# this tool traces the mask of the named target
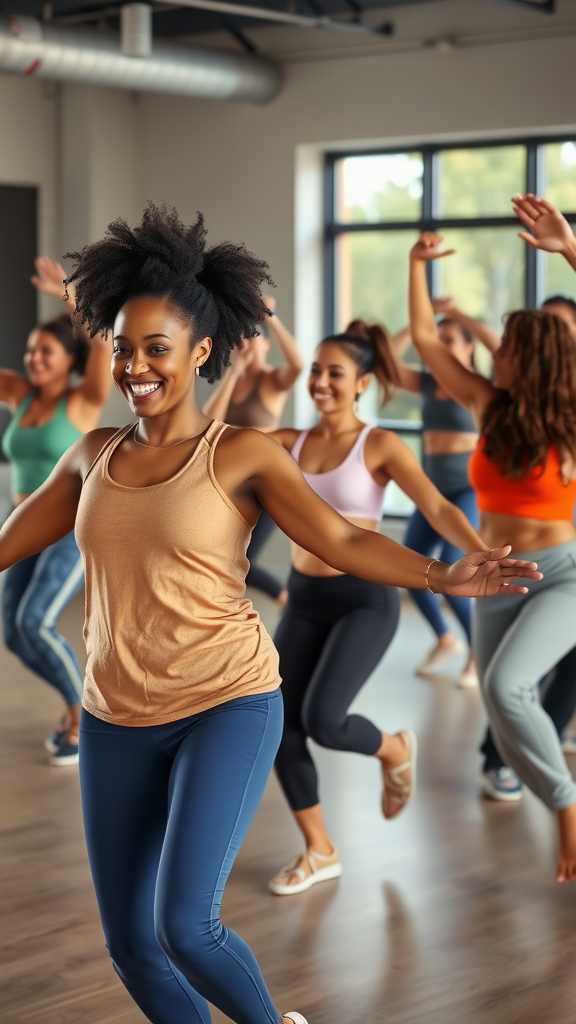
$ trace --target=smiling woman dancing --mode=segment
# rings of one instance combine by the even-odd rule
[[[100,429],[85,436],[65,454],[46,483],[14,512],[0,533],[0,570],[56,541],[74,527],[86,566],[87,607],[85,633],[88,657],[80,749],[81,790],[89,857],[106,940],[117,974],[152,1024],[209,1024],[208,999],[237,1024],[281,1024],[256,960],[243,940],[220,923],[220,905],[226,880],[264,789],[282,732],[277,653],[245,594],[246,548],[259,513],[263,508],[296,543],[343,571],[378,582],[473,595],[526,591],[509,581],[514,577],[540,578],[535,565],[508,559],[508,548],[470,554],[452,565],[438,564],[344,520],[308,487],[295,461],[280,445],[259,431],[232,428],[203,416],[194,398],[195,373],[216,379],[243,338],[252,336],[267,313],[259,289],[268,267],[240,246],[224,243],[206,250],[203,220],[186,229],[174,211],[150,206],[136,230],[117,220],[103,239],[76,255],[77,309],[91,331],[114,330],[113,377],[138,421],[119,431]],[[301,1024],[305,1019],[292,1012],[283,1018]]]
[[[446,392],[471,411],[482,433],[470,464],[470,476],[481,515],[480,532],[486,542],[497,546],[503,537],[512,539],[514,551],[541,563],[546,582],[509,602],[477,602],[474,611],[473,644],[483,697],[498,750],[507,763],[556,815],[561,843],[556,878],[563,883],[576,879],[576,786],[566,765],[552,721],[539,703],[538,682],[574,645],[576,629],[576,531],[571,521],[576,491],[576,345],[566,322],[544,311],[516,311],[508,317],[501,346],[494,354],[493,383],[459,363],[440,341],[427,286],[426,261],[445,256],[440,235],[425,233],[410,253],[410,321],[412,337],[420,355]]]

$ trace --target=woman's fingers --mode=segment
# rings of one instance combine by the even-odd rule
[[[534,236],[526,232],[518,232],[518,237],[522,239],[535,248],[539,248],[538,243]]]

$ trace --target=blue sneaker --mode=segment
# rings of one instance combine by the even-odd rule
[[[522,798],[523,788],[523,784],[515,772],[511,769],[507,767],[502,767],[482,773],[481,777],[483,782],[483,795],[490,799],[503,802],[513,802],[518,801]]]
[[[66,766],[78,764],[79,759],[78,744],[67,741],[65,737],[56,751],[49,759],[49,764],[56,766]]]
[[[57,728],[51,736],[47,738],[44,742],[45,749],[49,751],[52,755],[56,752],[66,737],[66,729]]]

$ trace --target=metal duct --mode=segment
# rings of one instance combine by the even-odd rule
[[[2,17],[0,21],[0,71],[63,81],[75,81],[131,89],[217,99],[233,99],[264,103],[272,99],[279,91],[281,79],[279,67],[257,56],[218,50],[177,46],[155,41],[153,54],[146,58],[137,59],[122,55],[119,36],[52,25],[26,16]]]

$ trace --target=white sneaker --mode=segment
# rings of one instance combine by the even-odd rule
[[[295,1024],[309,1024],[304,1016],[299,1013],[295,1011],[291,1011],[281,1015],[285,1018],[291,1020]]]
[[[457,681],[457,685],[459,688],[472,689],[477,689],[479,685],[479,679],[474,665],[471,666],[463,670]]]
[[[455,637],[450,645],[440,647],[437,645],[430,651],[422,663],[415,668],[415,674],[423,676],[435,673],[441,664],[455,655],[461,653],[463,648],[459,640],[458,641]]]

